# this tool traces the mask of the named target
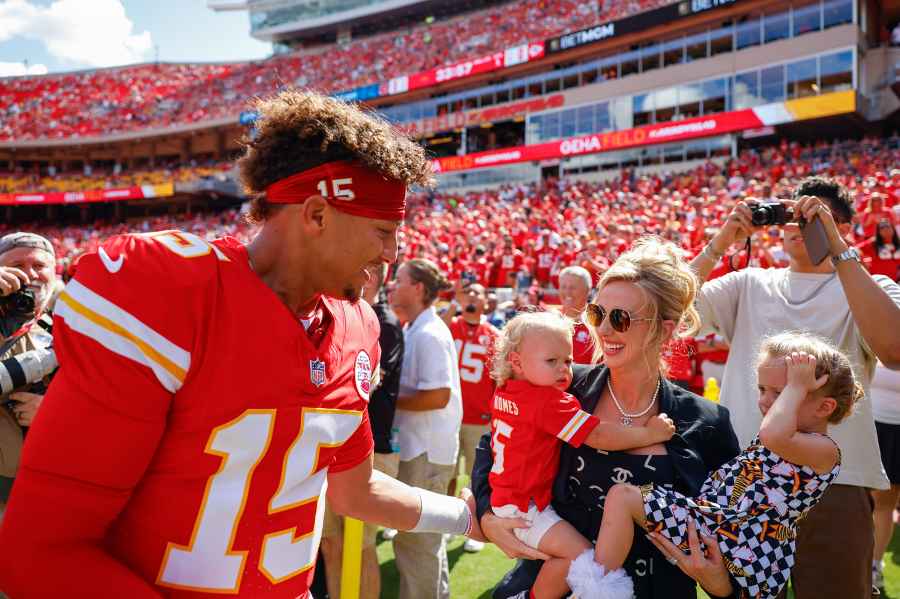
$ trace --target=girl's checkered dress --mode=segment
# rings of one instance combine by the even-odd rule
[[[671,490],[649,485],[642,487],[647,531],[661,533],[684,550],[688,550],[687,525],[690,517],[696,521],[703,535],[716,536],[727,568],[741,588],[741,597],[759,599],[774,598],[789,579],[794,560],[796,524],[819,500],[840,470],[840,456],[834,468],[825,475],[816,474],[811,468],[790,463],[762,445],[757,437],[744,452],[718,469],[704,483],[699,498],[690,498]]]

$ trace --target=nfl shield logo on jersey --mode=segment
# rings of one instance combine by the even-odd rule
[[[322,386],[326,380],[326,374],[325,363],[319,359],[309,360],[310,370],[310,378],[312,383],[317,387]]]

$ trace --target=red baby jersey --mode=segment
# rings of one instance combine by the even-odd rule
[[[477,325],[471,325],[462,318],[457,316],[452,322],[450,328],[457,349],[463,408],[463,424],[489,424],[491,414],[491,402],[494,392],[495,384],[490,375],[490,358],[495,341],[499,334],[498,330],[484,319]]]
[[[594,349],[594,344],[588,328],[583,322],[577,322],[574,327],[573,336],[573,359],[575,364],[584,364],[589,365],[593,363],[592,361]]]
[[[57,303],[55,345],[61,366],[28,439],[0,542],[16,559],[14,580],[3,580],[3,590],[16,598],[65,596],[73,590],[94,597],[235,597],[307,598],[320,538],[326,475],[355,467],[367,459],[374,446],[366,412],[372,373],[379,363],[379,323],[368,304],[321,298],[320,305],[330,324],[317,348],[291,312],[251,268],[245,248],[231,238],[209,243],[190,233],[171,232],[116,237],[85,257]]]
[[[583,410],[575,397],[552,387],[538,387],[526,381],[510,380],[495,392],[492,409],[491,441],[494,463],[489,476],[492,491],[491,501],[493,506],[515,505],[522,511],[527,511],[531,500],[542,511],[551,501],[552,484],[558,468],[561,440],[575,447],[579,447],[600,421]]]

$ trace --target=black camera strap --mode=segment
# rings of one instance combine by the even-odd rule
[[[739,255],[739,251],[731,254],[728,258],[729,265],[732,271],[740,270],[749,266],[751,261],[751,239],[752,235],[748,235],[745,245],[745,249],[747,256],[745,265],[743,267],[739,267],[735,265],[735,257]]]

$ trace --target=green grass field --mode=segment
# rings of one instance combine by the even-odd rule
[[[489,599],[493,588],[512,566],[513,562],[500,552],[495,546],[488,544],[483,551],[477,554],[465,553],[462,548],[463,538],[457,537],[448,545],[448,553],[451,575],[451,599]],[[396,599],[398,594],[398,574],[395,564],[392,543],[379,538],[377,551],[381,567],[383,599]],[[886,593],[882,598],[900,599],[900,536],[896,534],[885,558]],[[706,598],[702,591],[698,597]]]

